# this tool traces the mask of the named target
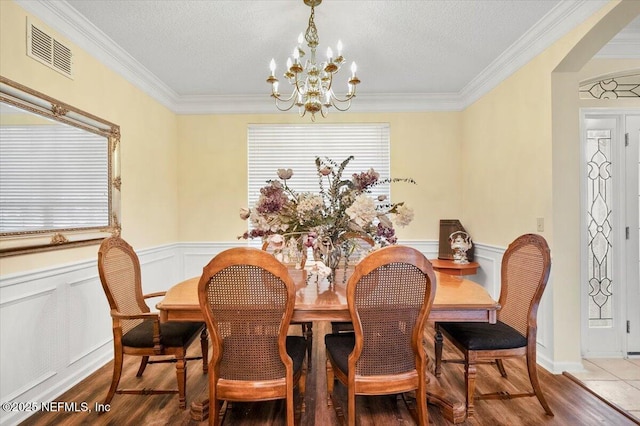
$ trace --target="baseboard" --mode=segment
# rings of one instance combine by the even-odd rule
[[[34,394],[34,388],[27,392],[21,392],[13,397],[9,396],[6,401],[32,401],[45,402],[54,401],[68,390],[72,388],[109,362],[113,360],[113,352],[111,343],[101,348],[93,354],[90,362],[86,363],[63,380],[59,381],[52,386],[42,389],[36,389],[42,392]],[[23,422],[35,413],[26,411],[18,411],[8,413],[4,412],[0,421],[0,426],[13,426]],[[86,402],[92,405],[92,401],[62,401],[65,402]],[[105,397],[107,390],[105,388]]]

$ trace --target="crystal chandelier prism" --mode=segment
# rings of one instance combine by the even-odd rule
[[[356,86],[361,82],[356,75],[356,65],[354,61],[351,66],[351,75],[348,81],[348,92],[342,97],[337,96],[333,89],[333,76],[338,73],[345,60],[342,54],[342,43],[338,40],[337,49],[337,56],[334,58],[332,48],[327,48],[327,60],[318,64],[316,57],[316,49],[319,43],[319,39],[314,20],[316,6],[320,4],[322,0],[303,0],[305,4],[311,7],[311,12],[306,33],[299,35],[297,45],[294,49],[292,57],[287,59],[287,64],[284,77],[292,87],[291,95],[281,95],[279,91],[279,82],[275,75],[276,64],[273,58],[270,63],[271,74],[266,81],[272,85],[271,97],[274,98],[276,107],[282,111],[287,111],[297,106],[301,117],[310,112],[312,121],[315,121],[315,114],[319,113],[325,118],[329,108],[333,107],[340,111],[347,111],[351,105],[351,100],[356,96]],[[302,47],[303,41],[306,41],[310,54],[303,67],[301,61],[306,54]]]

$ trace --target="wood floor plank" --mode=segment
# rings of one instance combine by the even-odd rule
[[[475,417],[466,420],[462,425],[498,426],[579,425],[584,426],[606,425],[623,426],[640,424],[609,406],[566,376],[552,374],[539,367],[539,374],[543,389],[555,416],[547,417],[536,398],[523,398],[512,400],[477,400]],[[39,412],[21,424],[28,426],[43,426],[63,424],[67,426],[92,425],[165,425],[198,426],[207,423],[191,421],[189,410],[179,410],[177,395],[115,395],[110,412],[99,415],[94,412]],[[338,426],[338,420],[332,407],[327,406],[326,389],[324,335],[331,330],[329,323],[314,323],[313,366],[308,375],[305,399],[306,409],[300,418],[302,426]],[[414,425],[413,420],[401,397],[357,397],[357,418],[361,426]],[[228,411],[223,425],[244,426],[284,426],[284,403],[276,401],[256,403],[234,403]],[[524,360],[509,360],[505,364],[509,377],[503,379],[492,365],[481,365],[478,369],[478,391],[485,393],[503,388],[528,390],[528,378]],[[129,387],[157,387],[176,388],[175,364],[156,364],[148,366],[143,378],[134,377],[138,367],[138,357],[126,357],[122,379],[124,385]],[[87,402],[91,408],[104,400],[111,380],[112,363],[108,363],[55,400],[66,402]],[[188,365],[187,392],[187,404],[207,398],[207,376],[203,374],[200,361],[190,361]],[[445,364],[439,382],[461,401],[464,397],[463,365]],[[437,426],[452,425],[441,415],[439,408],[429,405],[429,423]],[[428,329],[425,334],[428,353],[433,357],[433,329]],[[336,383],[336,397],[341,399],[346,410],[346,390]],[[189,348],[189,355],[198,355],[199,341]],[[456,357],[450,346],[445,343],[445,357]]]

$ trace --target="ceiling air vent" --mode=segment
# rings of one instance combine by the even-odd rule
[[[73,79],[72,66],[72,54],[71,49],[41,29],[37,27],[28,19],[27,22],[27,55],[32,58],[42,63],[68,77]]]

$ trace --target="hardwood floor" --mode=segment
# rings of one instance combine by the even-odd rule
[[[483,400],[475,402],[476,413],[474,417],[465,421],[462,425],[514,426],[519,425],[582,425],[636,425],[640,423],[609,406],[564,375],[553,375],[539,367],[539,373],[544,392],[556,417],[547,417],[536,398],[523,398],[512,400]],[[189,410],[179,410],[177,395],[115,395],[109,412],[99,415],[95,412],[62,412],[38,413],[25,421],[23,425],[43,426],[52,424],[69,426],[82,425],[180,425],[189,426],[207,424],[191,420]],[[314,323],[313,366],[308,375],[305,399],[306,410],[301,416],[301,425],[333,426],[339,424],[333,408],[326,405],[325,357],[322,336],[330,330],[329,323]],[[357,397],[359,425],[411,425],[415,424],[403,401],[395,396],[385,397]],[[278,401],[257,403],[234,403],[228,411],[223,425],[253,426],[258,425],[284,426],[284,405]],[[493,366],[481,365],[478,369],[477,392],[484,393],[506,388],[512,390],[529,388],[524,360],[512,360],[504,363],[510,378],[502,379]],[[90,408],[104,399],[111,381],[112,363],[108,363],[82,382],[59,397],[56,401],[88,403]],[[156,364],[148,366],[143,378],[135,379],[138,361],[135,357],[126,357],[122,381],[127,386],[176,388],[174,364]],[[187,391],[187,404],[207,398],[207,378],[202,372],[200,361],[191,361],[188,366]],[[463,366],[456,364],[445,364],[440,382],[462,401],[464,389]],[[437,407],[429,405],[430,425],[450,425]],[[342,385],[336,384],[337,397],[346,408],[346,394]],[[434,333],[430,328],[427,332],[428,354],[433,355],[432,341]],[[200,342],[195,342],[189,350],[190,354],[198,355]],[[451,346],[445,343],[445,355],[451,356]]]

